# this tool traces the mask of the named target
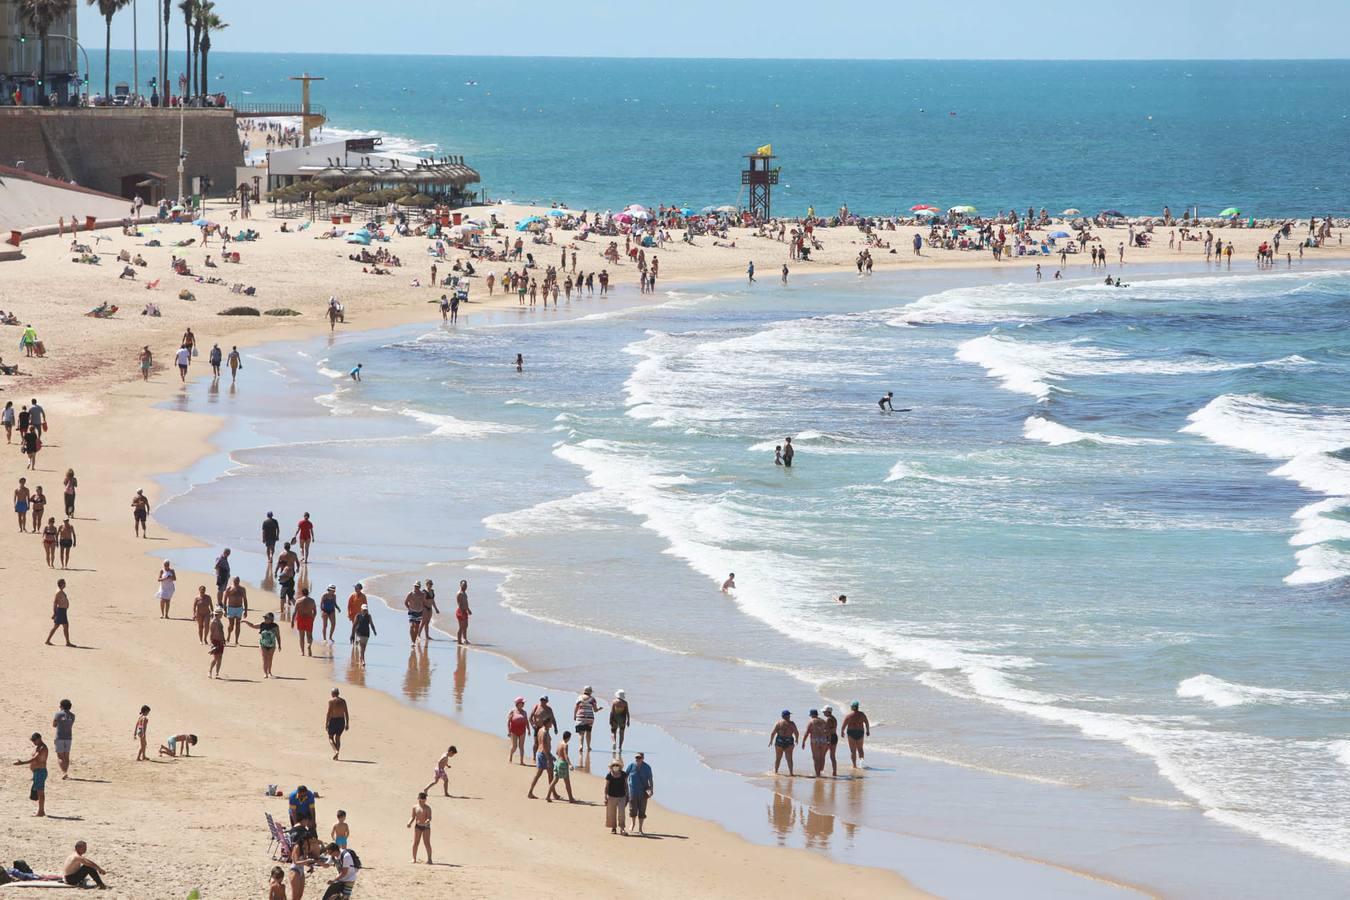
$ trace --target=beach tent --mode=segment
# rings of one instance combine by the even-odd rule
[[[1111,209],[1113,210],[1106,210],[1101,213],[1102,216],[1112,218],[1125,218],[1124,214],[1118,210]]]
[[[530,216],[516,223],[515,230],[522,232],[529,230],[531,225],[535,223],[542,222],[543,218],[539,216]]]
[[[347,235],[345,239],[345,243],[353,244],[370,245],[372,239],[369,232],[364,228]]]
[[[950,208],[949,212],[972,215],[977,213],[977,208],[969,205],[963,205]]]

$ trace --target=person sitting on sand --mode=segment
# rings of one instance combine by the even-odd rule
[[[166,740],[166,744],[159,747],[158,755],[174,758],[179,756],[190,757],[190,748],[198,743],[198,737],[194,734],[183,734],[170,735]]]
[[[92,860],[85,856],[87,845],[85,841],[81,840],[74,845],[74,853],[67,859],[63,869],[63,880],[66,885],[84,888],[86,880],[92,880],[99,890],[108,889],[100,877],[108,872]]]

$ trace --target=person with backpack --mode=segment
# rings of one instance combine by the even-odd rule
[[[329,882],[329,886],[323,895],[323,900],[334,900],[351,896],[361,865],[360,857],[349,847],[342,847],[335,843],[329,843],[326,849],[338,870],[336,877]]]

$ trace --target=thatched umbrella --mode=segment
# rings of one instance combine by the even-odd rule
[[[421,208],[425,208],[435,204],[436,200],[432,197],[422,193],[418,193],[404,198],[399,202],[403,205]]]
[[[358,203],[366,205],[380,205],[384,202],[380,193],[372,191],[355,196],[353,199]]]

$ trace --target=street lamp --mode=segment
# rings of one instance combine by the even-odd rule
[[[85,68],[85,76],[84,80],[86,97],[90,76],[90,67],[87,53],[78,40],[68,35],[56,34],[48,34],[48,38],[55,37],[69,41],[78,49],[84,58]],[[41,35],[22,33],[18,35],[20,43],[26,43],[29,36],[41,40]],[[78,75],[78,65],[77,67],[77,77]]]

